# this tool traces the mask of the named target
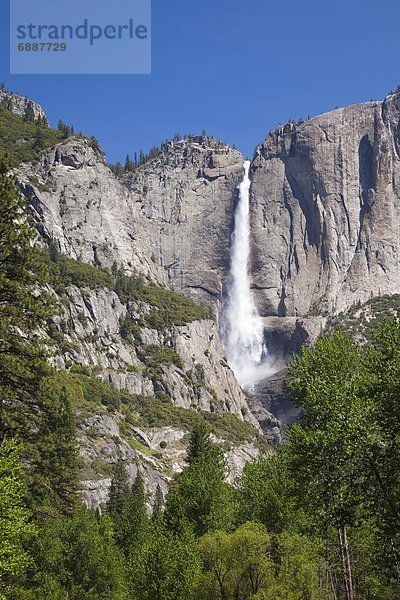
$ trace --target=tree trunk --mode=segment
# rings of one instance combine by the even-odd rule
[[[330,567],[328,567],[328,575],[331,588],[334,599],[335,600],[337,600],[337,596],[336,587],[335,583],[333,579],[332,571]]]
[[[347,536],[346,527],[344,526],[338,526],[338,533],[339,543],[342,561],[342,565],[344,581],[345,597],[346,600],[354,600],[354,596],[352,576],[351,564],[349,548]]]

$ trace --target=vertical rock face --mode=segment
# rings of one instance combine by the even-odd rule
[[[332,111],[301,123],[279,127],[270,133],[256,151],[249,174],[252,182],[250,193],[252,262],[251,279],[257,307],[264,320],[264,336],[279,369],[302,343],[315,340],[324,328],[326,318],[374,295],[399,292],[400,154],[400,91],[379,102],[370,102]],[[99,150],[89,140],[73,137],[43,152],[38,165],[23,164],[17,172],[22,189],[31,202],[42,236],[57,240],[61,251],[73,257],[110,268],[115,261],[127,271],[141,273],[150,281],[163,283],[174,290],[217,309],[228,267],[230,239],[239,185],[243,175],[243,156],[236,150],[206,135],[163,143],[160,154],[118,180],[111,172]],[[248,404],[226,365],[216,330],[216,360],[207,361],[207,342],[214,333],[213,324],[196,323],[175,334],[175,344],[186,361],[204,367],[207,384],[196,402],[208,410],[214,405],[213,388],[223,409],[243,415]],[[47,122],[41,107],[24,98],[0,92],[0,102],[22,117]],[[190,395],[173,368],[164,373],[168,391],[180,406],[190,406]],[[145,384],[137,375],[113,372],[114,384],[140,392]],[[273,425],[270,414],[253,407],[267,432]],[[275,403],[261,387],[257,388],[267,410]],[[85,357],[90,364],[92,348],[87,347]],[[117,340],[118,355],[123,357],[121,342]],[[105,312],[115,309],[104,300]],[[149,339],[146,343],[165,343]]]
[[[147,233],[140,220],[139,207],[140,198],[130,193],[123,184],[116,179],[105,163],[103,155],[87,140],[80,138],[71,138],[43,152],[37,165],[27,164],[21,166],[18,174],[24,194],[29,197],[38,225],[39,230],[44,237],[57,239],[60,250],[73,258],[110,268],[114,261],[123,266],[127,272],[135,271],[156,281],[162,281],[163,275],[151,259],[151,250],[149,246]]]
[[[43,234],[58,240],[61,250],[74,258],[108,267],[115,261],[128,271],[136,271],[196,300],[214,307],[218,302],[228,260],[230,235],[238,184],[243,173],[243,158],[238,151],[212,138],[200,136],[192,139],[165,143],[160,155],[140,167],[121,182],[111,173],[101,154],[87,139],[71,138],[44,152],[39,165],[22,165],[19,175],[25,194],[31,198]]]
[[[399,270],[400,174],[399,145],[400,93],[390,94],[383,102],[368,102],[333,111],[297,125],[292,124],[274,130],[258,148],[252,164],[252,211],[253,259],[252,270],[255,296],[259,310],[265,316],[303,316],[309,314],[332,314],[345,309],[358,300],[365,301],[372,295],[399,292]]]
[[[225,277],[229,254],[229,243],[238,185],[243,175],[243,157],[238,151],[210,137],[201,136],[188,140],[166,142],[158,158],[149,162],[127,177],[127,186],[141,198],[141,213],[151,243],[153,260],[164,270],[166,284],[176,291],[213,306],[220,297],[221,286]]]

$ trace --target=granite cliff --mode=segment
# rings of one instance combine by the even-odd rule
[[[232,480],[240,473],[246,461],[254,459],[260,448],[269,446],[262,438],[260,426],[225,359],[212,311],[186,304],[181,296],[167,294],[165,284],[216,310],[229,249],[230,224],[234,208],[236,186],[241,177],[242,157],[236,150],[206,136],[165,143],[160,155],[128,177],[118,178],[111,172],[97,143],[81,136],[66,135],[64,140],[44,148],[39,157],[19,164],[16,173],[21,191],[29,201],[45,253],[49,253],[50,288],[58,305],[57,315],[49,322],[46,334],[55,347],[55,365],[71,375],[73,382],[98,389],[93,377],[104,385],[94,399],[83,396],[76,406],[82,469],[83,494],[88,504],[97,507],[107,499],[112,464],[120,457],[125,460],[131,482],[139,469],[143,474],[151,498],[159,484],[165,494],[170,477],[185,464],[187,433],[194,419],[201,418],[210,426],[216,439],[224,448]],[[35,140],[48,124],[41,107],[21,97],[4,93],[2,103],[6,110],[35,127]],[[275,443],[280,437],[277,421],[259,405],[260,420],[268,439]],[[125,278],[132,276],[144,295],[132,298],[116,289],[116,272]],[[198,261],[198,246],[203,246],[203,262]],[[167,310],[169,304],[179,312],[178,317]],[[29,151],[30,140],[23,141]]]
[[[146,285],[165,286],[204,305],[213,312],[206,318],[194,318],[183,324],[159,328],[146,324],[146,314],[153,309],[149,304],[121,299],[111,285],[87,289],[72,284],[60,295],[64,311],[53,321],[53,333],[61,342],[56,361],[60,368],[94,369],[98,378],[112,383],[116,388],[146,399],[164,393],[176,409],[201,411],[221,416],[229,412],[255,430],[231,444],[230,463],[237,463],[233,471],[257,453],[259,425],[272,443],[280,439],[277,424],[270,410],[284,423],[296,415],[286,401],[283,372],[260,384],[246,398],[225,361],[218,333],[218,312],[229,265],[229,246],[238,194],[237,187],[243,175],[243,158],[238,151],[206,135],[165,142],[158,155],[119,178],[112,173],[96,142],[74,135],[43,149],[38,160],[20,164],[16,171],[22,192],[29,198],[41,239],[56,246],[59,252],[94,268],[122,269],[126,275],[141,276]],[[263,319],[265,339],[275,370],[283,369],[291,354],[304,343],[312,343],[324,329],[330,318],[373,296],[399,293],[399,198],[400,92],[395,92],[381,102],[370,102],[339,109],[302,122],[278,127],[256,149],[250,170],[251,282],[258,310]],[[120,427],[125,415],[108,413],[102,406],[82,420],[80,437],[82,452],[91,465],[87,478],[87,498],[95,504],[103,501],[110,481],[93,471],[93,463],[112,462],[118,452],[129,458],[133,478],[138,456],[151,490],[171,470],[179,468],[183,461],[185,428],[169,423],[148,426]],[[27,99],[1,92],[0,102],[17,115],[48,125],[42,108]],[[161,366],[156,376],[149,371],[146,348],[162,347],[179,358]],[[132,322],[136,333],[129,339],[122,337],[121,325]],[[158,442],[168,440],[172,447],[162,452]]]
[[[371,296],[396,293],[399,289],[399,180],[400,170],[399,153],[400,92],[395,92],[381,102],[369,102],[335,110],[299,124],[291,124],[273,130],[256,150],[252,166],[252,230],[254,251],[252,268],[255,298],[260,311],[264,316],[299,317],[318,314],[331,315],[347,309],[357,301],[366,302]]]

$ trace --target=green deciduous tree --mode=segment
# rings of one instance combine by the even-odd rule
[[[26,491],[23,479],[23,473],[20,461],[21,444],[15,439],[4,438],[0,444],[0,598],[8,598],[13,585],[23,574],[31,562],[31,558],[26,549],[26,541],[35,533],[35,528],[29,521],[29,512],[25,505],[25,497]]]
[[[268,587],[274,579],[274,568],[271,556],[272,545],[270,536],[263,525],[255,523],[247,522],[231,534],[222,531],[218,531],[206,534],[200,539],[199,546],[205,572],[200,583],[199,597],[209,600],[217,599],[228,600],[237,598],[250,599],[261,589]]]
[[[370,408],[368,401],[360,392],[362,377],[360,351],[344,333],[337,332],[317,341],[315,348],[303,348],[300,355],[295,357],[290,366],[290,386],[295,400],[303,409],[303,424],[294,425],[289,432],[289,451],[293,478],[298,482],[302,499],[309,507],[322,527],[335,527],[338,535],[338,544],[341,554],[345,592],[345,597],[350,600],[354,597],[351,557],[347,529],[355,522],[358,507],[363,497],[362,441]]]
[[[301,600],[306,598],[310,600],[318,600],[331,599],[332,595],[329,583],[322,575],[320,571],[325,571],[326,567],[321,559],[322,549],[321,542],[310,537],[289,531],[284,531],[275,537],[274,542],[275,572],[275,582],[268,587],[265,594],[259,597],[268,600],[272,600],[276,598],[284,598],[288,600]]]
[[[364,450],[365,472],[370,473],[368,490],[371,490],[373,506],[379,506],[379,523],[381,535],[386,542],[382,564],[400,584],[400,401],[400,313],[391,321],[385,321],[368,348],[365,357],[364,364],[367,375],[365,389],[372,402],[372,411],[368,433],[365,437]]]
[[[178,534],[168,531],[161,517],[152,527],[150,541],[143,559],[143,579],[134,587],[135,597],[141,600],[191,600],[194,596],[201,571],[200,560],[197,550],[195,538],[189,527],[183,527]]]
[[[107,599],[123,600],[128,598],[123,555],[114,540],[114,532],[112,522],[108,516],[98,520],[94,512],[81,506],[72,516],[47,519],[39,522],[40,528],[36,541],[32,549],[35,565],[25,586],[27,598],[43,598],[81,600]],[[27,595],[30,589],[33,596]]]
[[[242,476],[239,481],[238,493],[239,507],[239,518],[240,522],[256,520],[264,524],[269,532],[279,532],[298,523],[301,515],[296,505],[296,500],[293,493],[293,486],[288,469],[285,452],[280,452],[274,456],[263,456],[255,462],[246,465]]]

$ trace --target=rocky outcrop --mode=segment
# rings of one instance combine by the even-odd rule
[[[371,102],[338,109],[296,125],[291,124],[272,131],[257,149],[252,165],[251,213],[253,248],[252,274],[257,305],[262,315],[288,317],[338,313],[358,300],[365,301],[372,295],[399,292],[399,268],[400,178],[399,143],[400,92],[388,96],[383,102]]]
[[[223,415],[226,411],[234,414],[240,421],[247,420],[255,426],[245,443],[235,444],[225,438],[217,441],[230,448],[226,452],[229,482],[242,473],[244,465],[259,454],[256,444],[260,426],[249,409],[247,400],[225,360],[215,323],[211,320],[193,321],[184,326],[172,326],[163,331],[142,327],[134,338],[121,338],[120,320],[126,317],[128,310],[113,290],[80,288],[68,285],[58,298],[61,313],[53,318],[48,331],[56,344],[55,364],[59,367],[91,373],[120,390],[125,390],[138,397],[139,402],[149,401],[154,408],[158,401],[156,397],[162,391],[164,401],[182,409],[211,412]],[[101,509],[107,500],[113,466],[120,457],[124,462],[131,483],[139,472],[143,475],[151,506],[157,486],[166,494],[171,477],[185,466],[188,428],[187,419],[183,428],[168,426],[150,427],[136,414],[137,424],[133,425],[122,409],[100,407],[95,404],[78,407],[78,440],[82,465],[81,474],[83,498],[89,506]],[[149,345],[172,350],[179,359],[179,365],[163,365],[161,359],[154,374],[142,360]],[[140,321],[148,307],[142,303],[128,307]],[[275,419],[268,413],[270,430],[277,426]]]
[[[117,414],[112,416],[103,411],[99,411],[80,422],[78,429],[78,440],[82,465],[81,471],[82,487],[81,493],[87,505],[95,509],[103,510],[108,497],[111,480],[112,467],[119,459],[124,461],[129,483],[132,484],[138,472],[142,474],[148,497],[148,510],[152,507],[157,487],[160,487],[165,498],[173,473],[179,473],[186,465],[187,446],[184,437],[188,432],[176,428],[168,427],[151,428],[145,430],[133,427],[127,434],[121,435],[120,418]],[[251,441],[230,448],[224,452],[227,468],[227,481],[233,483],[243,472],[244,466],[258,457],[260,451]],[[215,440],[220,443],[225,443],[221,440]]]
[[[270,413],[272,409],[283,424],[297,416],[285,402],[283,368],[302,343],[312,343],[324,329],[327,318],[375,295],[399,293],[400,153],[400,92],[395,92],[381,102],[370,102],[339,109],[300,123],[279,127],[270,133],[256,151],[251,167],[251,279],[257,306],[264,321],[264,336],[271,358],[271,369],[281,373],[268,382],[259,382],[247,401],[225,361],[216,326],[211,320],[198,321],[162,332],[143,327],[135,345],[121,338],[118,322],[128,313],[113,291],[86,292],[69,288],[67,314],[60,319],[73,324],[67,331],[61,321],[55,324],[66,342],[58,358],[60,367],[70,362],[100,369],[102,378],[111,381],[119,388],[146,396],[161,392],[171,397],[176,406],[219,412],[229,411],[254,423],[248,404],[270,442],[279,440],[279,425]],[[21,188],[30,201],[41,235],[56,240],[62,253],[110,269],[115,262],[128,273],[138,273],[218,310],[229,261],[229,249],[238,185],[243,175],[243,158],[238,151],[206,135],[163,143],[160,153],[120,179],[114,176],[94,141],[74,136],[43,152],[38,165],[22,165],[17,172]],[[153,344],[173,349],[180,356],[181,364],[164,365],[156,383],[141,362],[141,348]],[[13,110],[25,118],[22,100],[15,100]]]
[[[140,471],[143,478],[148,496],[149,509],[153,502],[157,486],[161,487],[164,496],[167,492],[170,477],[166,475],[157,460],[137,449],[133,449],[125,438],[120,434],[118,419],[109,415],[103,411],[100,411],[82,421],[78,427],[78,440],[80,456],[83,465],[81,469],[82,489],[81,494],[87,505],[94,509],[103,509],[108,497],[111,480],[112,467],[119,459],[124,462],[129,482],[131,485]],[[185,454],[182,448],[180,454]],[[170,450],[165,452],[166,457]],[[145,451],[146,446],[142,446]]]
[[[216,325],[212,320],[193,321],[184,326],[171,326],[163,332],[142,327],[137,339],[122,339],[120,331],[120,322],[127,314],[127,307],[123,305],[114,291],[105,289],[89,290],[71,286],[66,288],[60,303],[61,314],[54,317],[51,334],[59,346],[54,363],[60,368],[66,368],[73,364],[94,369],[103,379],[112,383],[119,389],[127,389],[130,393],[151,396],[156,391],[164,391],[175,406],[215,412],[231,412],[241,420],[245,419],[258,426],[247,405],[246,398],[225,360]],[[146,366],[139,358],[148,344],[173,349],[182,361],[179,366],[161,364],[156,385]],[[146,310],[145,305],[138,305],[133,309],[139,319]]]
[[[152,255],[156,264],[162,267],[167,285],[178,292],[215,307],[220,297],[222,284],[225,278],[229,255],[229,244],[238,185],[243,175],[243,157],[237,150],[210,137],[201,136],[190,139],[166,142],[159,156],[126,177],[126,185],[141,198],[141,213],[152,241]]]
[[[49,126],[49,122],[45,113],[41,106],[32,100],[15,93],[10,93],[4,90],[0,90],[0,103],[7,108],[7,109],[28,121],[40,121],[42,126]]]
[[[63,253],[90,263],[110,268],[114,262],[123,266],[127,273],[135,271],[155,281],[163,281],[163,273],[155,265],[151,258],[151,245],[148,233],[140,218],[140,198],[132,194],[116,178],[105,163],[104,157],[100,151],[91,141],[81,138],[68,138],[66,141],[44,151],[38,164],[25,164],[20,167],[18,174],[22,191],[30,200],[40,233],[46,238],[55,239]]]
[[[259,382],[255,385],[254,393],[259,403],[268,411],[273,414],[279,423],[281,439],[285,437],[285,430],[287,426],[295,422],[299,419],[300,411],[290,400],[290,393],[287,386],[288,372],[286,368],[277,372],[267,379]]]
[[[22,165],[18,174],[25,195],[29,196],[42,234],[57,240],[61,251],[75,258],[110,268],[114,262],[124,267],[126,271],[141,273],[152,280],[164,283],[176,291],[215,308],[218,304],[228,262],[229,241],[236,197],[236,188],[241,178],[243,159],[238,151],[212,138],[199,137],[191,139],[165,143],[160,154],[120,181],[115,177],[105,163],[103,156],[90,140],[71,138],[44,152],[38,165]]]
[[[268,350],[270,367],[275,372],[284,368],[286,364],[290,361],[293,355],[298,353],[303,344],[312,345],[324,331],[327,322],[327,318],[322,316],[306,317],[278,317],[263,317],[264,337],[265,344]]]

